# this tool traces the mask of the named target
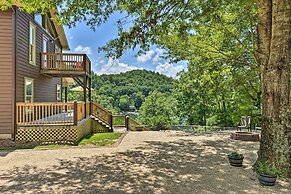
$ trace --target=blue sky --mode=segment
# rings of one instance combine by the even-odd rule
[[[110,59],[105,58],[105,54],[101,52],[98,52],[98,47],[104,46],[108,41],[116,37],[117,37],[117,27],[115,23],[121,16],[120,14],[116,13],[105,23],[101,26],[97,28],[95,32],[91,29],[84,23],[80,23],[76,25],[76,27],[70,29],[65,26],[65,31],[67,36],[70,47],[70,52],[77,53],[84,53],[88,55],[92,63],[93,69],[97,74],[114,74],[122,72],[129,71],[135,69],[144,69],[154,71],[166,75],[170,77],[176,77],[176,73],[186,68],[187,65],[186,62],[181,62],[177,64],[170,64],[167,60],[160,58],[164,51],[154,46],[151,47],[150,51],[140,56],[136,56],[138,52],[130,50],[126,51],[124,55],[120,58],[116,60]]]

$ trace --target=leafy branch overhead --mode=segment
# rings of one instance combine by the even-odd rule
[[[49,9],[56,6],[59,8],[59,18],[61,22],[72,27],[81,21],[85,21],[93,30],[104,22],[106,22],[111,15],[117,12],[123,13],[124,17],[117,22],[119,32],[117,38],[110,41],[101,50],[106,51],[107,56],[112,56],[119,57],[128,49],[132,49],[140,45],[141,51],[149,50],[149,44],[159,44],[163,47],[162,41],[166,35],[178,34],[181,37],[190,37],[195,36],[195,31],[202,26],[209,28],[214,27],[207,25],[221,20],[222,16],[227,14],[230,21],[232,16],[239,8],[240,12],[249,13],[253,12],[253,1],[238,1],[226,0],[222,2],[218,0],[206,0],[202,1],[184,0],[165,0],[161,1],[145,0],[121,0],[117,1],[113,0],[105,0],[101,1],[89,0],[85,1],[73,0],[57,0],[47,1],[25,0],[12,0],[3,2],[2,9],[10,6],[16,2],[23,3],[23,9],[29,12],[35,12],[40,10],[44,13]],[[246,27],[242,21],[254,18],[248,14],[240,14],[240,21],[231,21]],[[249,30],[253,31],[251,25]],[[130,24],[129,28],[125,27]],[[235,31],[230,33],[236,33]]]

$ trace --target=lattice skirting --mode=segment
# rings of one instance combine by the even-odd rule
[[[87,118],[80,122],[78,125],[74,126],[62,125],[64,126],[32,126],[18,127],[16,135],[16,140],[21,141],[27,141],[48,142],[56,142],[73,143],[77,142],[82,138],[91,132],[91,118]]]

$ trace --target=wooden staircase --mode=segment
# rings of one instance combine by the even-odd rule
[[[130,117],[126,115],[120,116],[114,115],[109,111],[99,104],[95,102],[92,102],[91,105],[91,115],[92,119],[102,126],[106,128],[110,132],[114,132],[114,131],[118,132],[133,131],[146,131],[148,130],[146,127]],[[114,126],[114,124],[113,119],[117,117],[122,117],[124,120],[123,124]]]
[[[108,129],[108,131],[112,132],[113,130],[113,128],[109,125],[98,118],[92,115],[91,114],[92,119],[97,122],[104,127]]]

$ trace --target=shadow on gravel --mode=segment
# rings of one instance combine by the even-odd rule
[[[0,193],[15,193],[19,192],[24,193],[28,192],[35,193],[42,192],[53,193],[54,191],[60,193],[174,193],[256,193],[256,188],[263,188],[257,184],[257,180],[253,179],[252,184],[248,185],[253,176],[250,169],[248,169],[250,177],[244,175],[245,168],[237,168],[229,166],[226,155],[235,147],[236,142],[227,143],[222,140],[216,141],[203,141],[195,142],[191,140],[183,139],[179,140],[170,142],[164,142],[150,141],[143,145],[131,151],[115,153],[111,155],[99,156],[87,158],[83,157],[78,157],[74,160],[60,160],[59,164],[47,169],[42,169],[31,166],[27,166],[23,168],[16,168],[1,175],[0,178],[5,184],[0,185]],[[274,187],[276,193],[285,193],[288,188],[279,184]],[[246,157],[255,158],[255,154],[249,151]],[[250,166],[254,161],[249,161]]]

